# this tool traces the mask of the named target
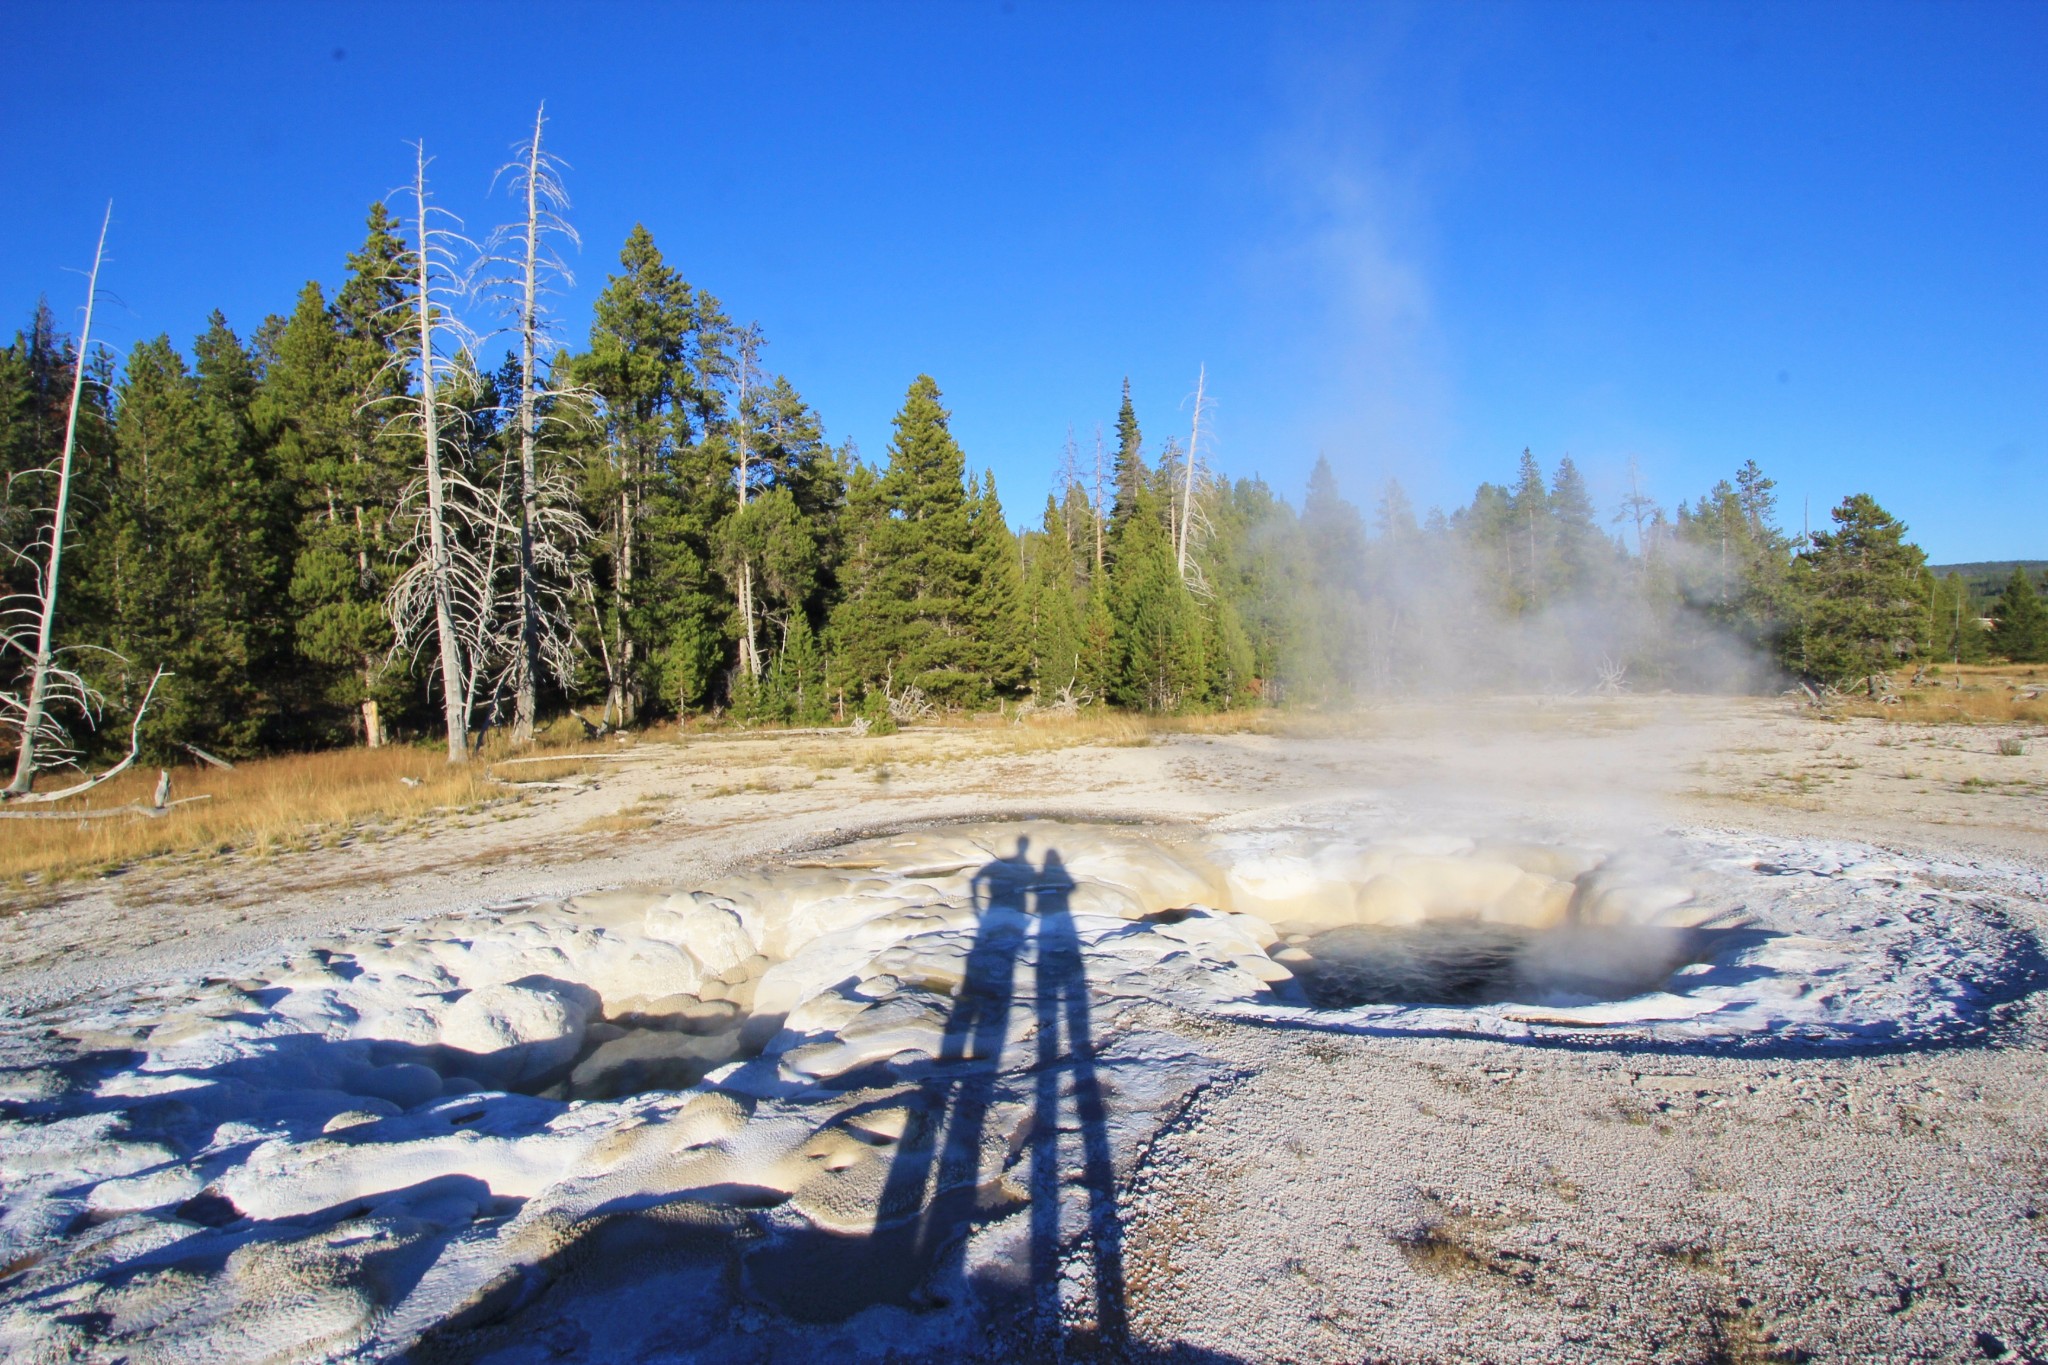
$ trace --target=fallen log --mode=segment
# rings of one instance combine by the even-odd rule
[[[170,801],[159,807],[138,802],[122,806],[70,811],[27,811],[0,809],[0,819],[68,821],[111,818],[121,816],[138,816],[148,818],[159,818],[179,806],[213,799],[211,794],[202,794]]]

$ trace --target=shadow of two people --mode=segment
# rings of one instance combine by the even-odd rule
[[[918,1082],[922,1124],[906,1131],[892,1156],[873,1233],[852,1236],[816,1230],[775,1239],[745,1260],[749,1289],[794,1318],[836,1321],[877,1303],[936,1309],[964,1290],[991,1309],[1023,1299],[1024,1314],[1008,1316],[1007,1326],[1041,1341],[1062,1340],[1119,1354],[1129,1341],[1122,1253],[1108,1115],[1096,1065],[1086,969],[1070,901],[1077,885],[1054,848],[1034,867],[1028,838],[1020,836],[1014,853],[991,860],[971,876],[977,928],[937,1054]],[[1020,1127],[1027,1178],[1028,1263],[1008,1266],[1000,1282],[966,1283],[967,1236],[976,1223],[1016,1209],[1001,1174],[1015,1137],[991,1127],[995,1108],[1025,1088],[1028,1083],[1028,1114]],[[1028,1067],[1006,1078],[1003,1063],[1013,1020],[1020,1013],[1034,1025]],[[1084,1253],[1085,1274],[1068,1275],[1069,1251]],[[1072,1278],[1078,1288],[1062,1301],[1062,1278]]]

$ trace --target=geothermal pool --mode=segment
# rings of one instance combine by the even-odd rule
[[[0,1349],[11,1358],[295,1359],[616,1357],[732,1359],[830,1347],[855,1358],[986,1345],[993,1322],[1018,1342],[1117,1334],[1122,1304],[1117,1202],[1134,1157],[1220,1070],[1211,1020],[1291,1033],[1456,1035],[1714,1051],[1942,1046],[1977,1038],[2025,969],[2014,930],[1934,870],[1851,847],[1690,832],[1622,842],[1552,834],[1481,838],[1403,825],[1382,811],[1340,806],[1192,830],[1030,821],[885,833],[709,883],[470,909],[362,940],[312,945],[251,978],[183,981],[15,1024],[0,1077]]]

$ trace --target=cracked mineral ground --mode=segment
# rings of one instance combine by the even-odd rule
[[[1389,708],[1344,724],[1059,746],[974,729],[623,746],[595,779],[488,818],[280,856],[158,864],[22,901],[0,923],[0,1352],[20,1360],[699,1360],[1682,1361],[2039,1359],[2048,1354],[2048,1023],[2041,1011],[2048,844],[2040,758],[2001,753],[1988,729],[1822,721],[1780,703],[1640,698]],[[1941,796],[1883,781],[1896,765],[1961,774]],[[1762,780],[1824,761],[1831,788]],[[646,827],[590,833],[622,810]]]

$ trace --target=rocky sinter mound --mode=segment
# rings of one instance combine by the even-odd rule
[[[1945,888],[1938,872],[1849,848],[1692,834],[1634,847],[1389,830],[1385,812],[1346,807],[1197,832],[1028,822],[885,835],[692,889],[630,889],[460,913],[369,941],[311,945],[258,977],[186,981],[33,1019],[6,1036],[0,1096],[0,1348],[12,1359],[368,1359],[392,1356],[753,1359],[829,1346],[854,1358],[1126,1340],[1118,1206],[1133,1171],[1219,1077],[1238,1074],[1222,1024],[1321,1033],[1580,1039],[1718,1050],[1944,1045],[1978,1038],[2038,967],[2032,947],[1984,900]]]

